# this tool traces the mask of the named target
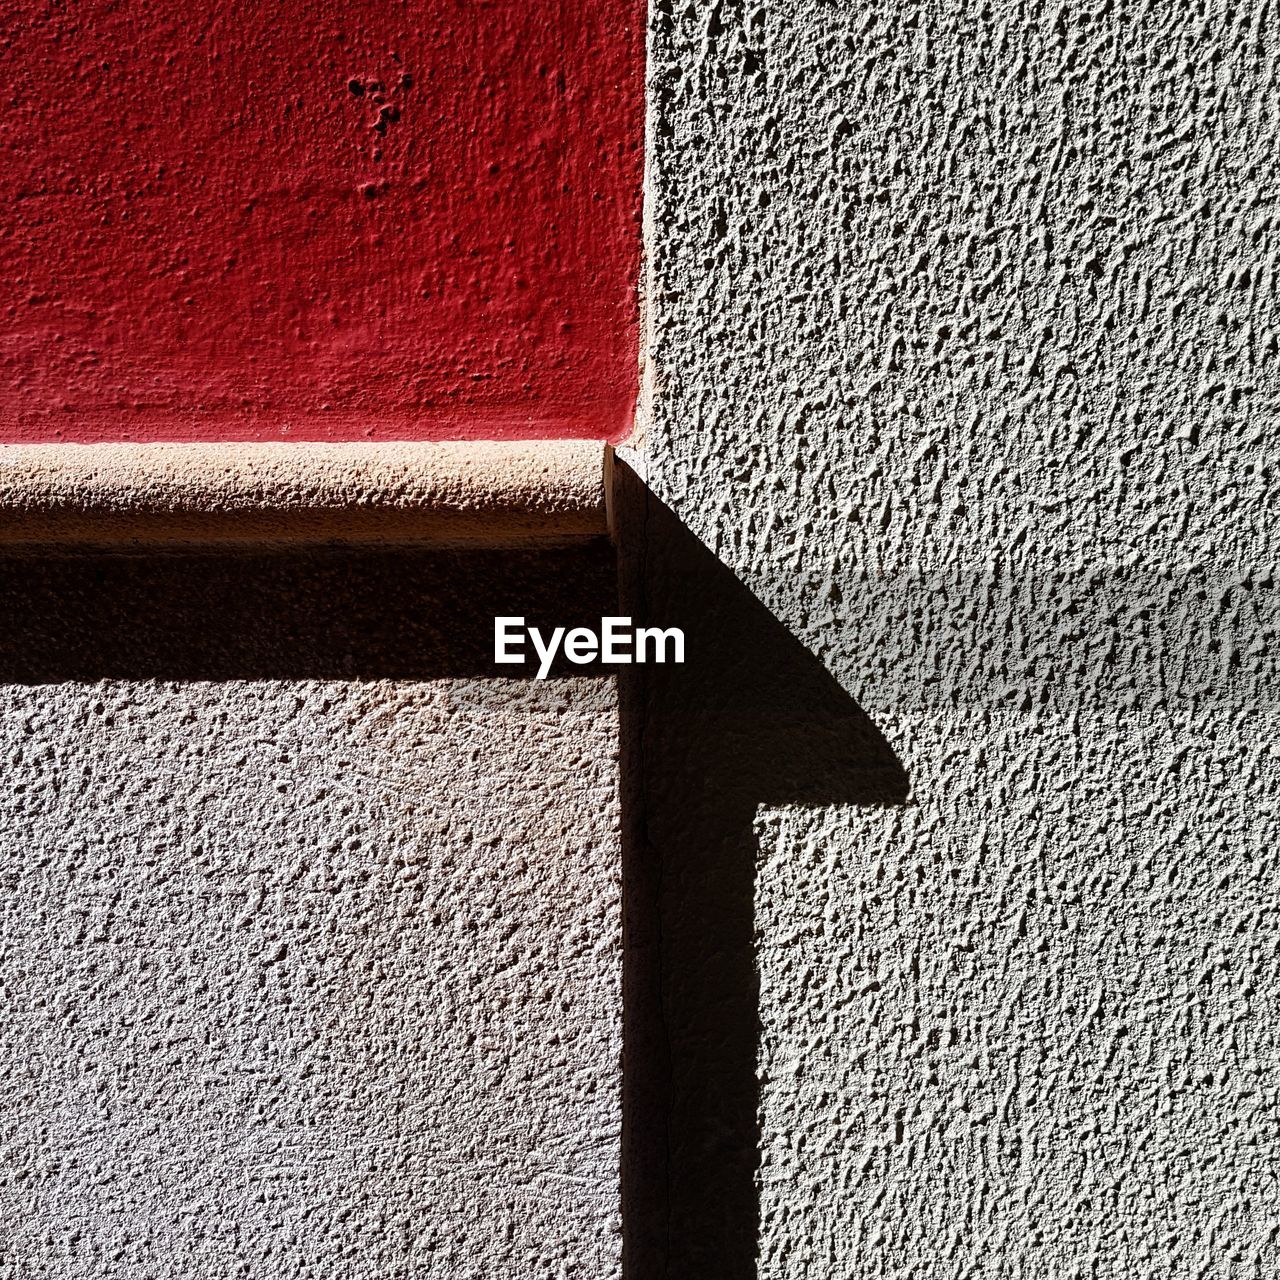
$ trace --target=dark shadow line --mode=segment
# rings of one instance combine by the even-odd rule
[[[331,550],[123,555],[29,556],[0,558],[0,682],[28,684],[113,678],[143,680],[529,678],[536,664],[495,666],[492,623],[496,615],[523,615],[536,627],[599,625],[599,618],[617,608],[614,552],[602,538],[554,550],[518,551]],[[608,675],[600,665],[577,666],[560,657],[551,668],[552,676]]]
[[[758,1275],[761,1029],[755,944],[756,816],[762,805],[881,806],[905,804],[909,785],[904,767],[861,707],[749,590],[636,478],[619,465],[615,501],[619,529],[622,608],[643,625],[678,626],[686,632],[686,664],[625,669],[621,700],[625,787],[623,824],[627,933],[624,1017],[624,1273],[628,1280],[753,1280]]]

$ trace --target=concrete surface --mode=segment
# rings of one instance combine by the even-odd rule
[[[543,556],[487,555],[75,559],[0,562],[0,752],[5,764],[0,790],[0,1278],[21,1280],[186,1280],[190,1278],[603,1277],[619,1275],[620,937],[616,698],[610,679],[496,680],[474,639],[491,633],[490,592],[514,592],[560,616],[593,607],[612,576],[608,547]]]
[[[834,5],[801,0],[785,5],[654,6],[651,39],[652,400],[645,460],[658,499],[744,583],[877,727],[911,783],[907,802],[840,803],[839,788],[780,804],[765,785],[776,736],[742,731],[722,684],[722,735],[758,779],[754,836],[744,845],[682,781],[698,757],[647,761],[647,832],[666,862],[657,894],[670,1105],[668,1202],[652,1235],[673,1276],[852,1277],[1262,1277],[1276,1274],[1280,982],[1274,585],[1277,421],[1275,158],[1277,29],[1267,6]],[[746,857],[750,922],[720,914],[706,879],[729,876],[727,847]],[[680,592],[651,548],[647,607],[660,617]],[[659,691],[649,742],[679,741],[682,708]],[[717,660],[689,645],[713,681]]]
[[[604,447],[600,442],[547,441],[510,443],[474,441],[465,443],[255,444],[78,444],[0,445],[0,544],[12,548],[65,544],[109,547],[240,544],[255,547],[323,543],[348,545],[489,546],[551,545],[605,534]]]

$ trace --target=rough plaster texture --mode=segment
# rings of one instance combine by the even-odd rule
[[[389,679],[363,675],[361,663],[397,668],[369,637],[381,624],[413,650],[436,642],[438,666],[479,664],[430,630],[413,631],[417,615],[467,611],[409,558],[388,556],[262,569],[250,558],[154,564],[147,560],[4,565],[4,671],[43,661],[32,649],[34,614],[59,618],[74,637],[63,654],[0,693],[0,1022],[0,1275],[6,1280],[185,1280],[189,1277],[599,1277],[619,1274],[620,937],[616,703],[611,680],[591,677],[540,682],[452,676]],[[92,615],[93,591],[137,607],[136,678],[89,679],[105,649],[109,668],[128,661],[129,616]],[[437,570],[444,584],[472,581],[471,598],[489,609],[481,579],[499,563],[474,552]],[[269,650],[258,662],[282,677],[163,678],[163,671],[254,666],[246,635]],[[325,604],[355,623],[335,644],[352,677],[308,677],[329,667]],[[228,621],[215,582],[251,601]],[[302,599],[291,622],[269,604],[292,590]],[[310,651],[290,631],[301,621],[321,634]],[[202,617],[174,603],[189,596],[211,601]],[[353,574],[374,584],[368,598],[341,584]],[[34,585],[54,570],[58,586],[48,601]],[[226,643],[192,655],[221,625]],[[412,617],[386,617],[388,599]]]
[[[691,761],[651,764],[648,827],[669,869],[659,899],[670,1096],[668,1256],[671,1275],[991,1277],[1275,1276],[1280,985],[1274,586],[1277,413],[1277,26],[1269,5],[960,3],[675,5],[658,0],[651,30],[652,400],[646,462],[654,491],[826,667],[884,735],[911,783],[905,804],[758,804],[752,893],[755,937],[726,941],[697,877],[709,844],[690,810],[662,812]],[[736,1158],[742,1136],[715,1122],[736,1080],[713,1009],[729,995],[730,946],[751,953],[758,989],[756,1206],[699,1209],[699,1188]],[[759,1256],[714,1269],[747,1232]],[[656,615],[669,587],[648,581]]]
[[[461,443],[329,444],[146,444],[0,445],[0,542],[11,548],[62,544],[107,546],[373,544],[454,546],[553,545],[605,534],[604,446],[597,442],[550,441],[507,443],[485,441]]]
[[[7,441],[615,438],[629,430],[636,393],[645,0],[152,0],[147,5],[88,0],[71,7],[1,0],[0,24],[7,127],[0,136],[0,438]]]

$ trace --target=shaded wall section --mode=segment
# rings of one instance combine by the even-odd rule
[[[697,755],[652,765],[647,833],[667,874],[657,885],[669,1114],[669,1204],[651,1238],[673,1276],[856,1277],[1270,1276],[1277,1268],[1274,1214],[1279,1007],[1274,539],[1278,426],[1275,278],[1276,29],[1265,7],[899,4],[873,9],[804,2],[787,5],[654,6],[651,42],[653,406],[646,459],[655,495],[833,678],[898,759],[911,791],[897,805],[757,792],[748,867],[751,925],[696,886],[730,858],[686,803]],[[771,734],[736,730],[743,771],[767,783]],[[646,580],[656,618],[682,599],[660,564]],[[678,739],[682,704],[672,699],[654,713]]]
[[[608,546],[569,551],[441,556],[381,553],[48,559],[0,562],[0,751],[0,996],[5,1174],[0,1183],[0,1277],[269,1277],[619,1275],[621,984],[616,700],[612,681],[584,667],[545,681],[491,678],[492,612],[520,612],[561,625],[612,611],[613,567]]]
[[[300,3],[93,3],[68,6],[0,5],[0,64],[8,88],[0,176],[0,440],[397,439],[560,437],[617,438],[629,428],[636,387],[644,7],[640,0],[451,0]]]

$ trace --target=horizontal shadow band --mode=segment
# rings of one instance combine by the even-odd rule
[[[231,680],[240,679],[531,678],[537,664],[495,666],[493,659],[494,616],[518,614],[545,631],[557,626],[598,628],[601,616],[616,613],[616,571],[613,545],[601,537],[547,550],[398,550],[318,549],[286,551],[0,557],[0,682],[30,684],[108,679]],[[559,656],[551,676],[608,674],[603,667],[574,665]]]

